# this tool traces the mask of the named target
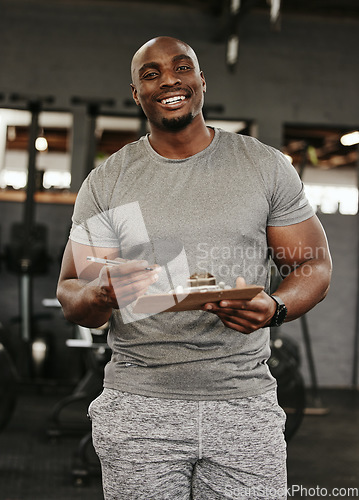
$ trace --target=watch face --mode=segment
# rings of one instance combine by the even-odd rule
[[[282,305],[278,305],[277,316],[277,322],[278,326],[282,324],[284,321],[286,317],[287,313],[287,309],[285,305],[284,304]]]
[[[276,312],[273,317],[270,326],[276,327],[282,325],[286,317],[287,313],[287,309],[284,303],[279,297],[273,296],[272,297],[275,301],[277,303],[277,307]]]

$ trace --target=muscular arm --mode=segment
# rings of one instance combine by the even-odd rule
[[[294,320],[311,309],[326,296],[330,283],[332,264],[325,233],[317,217],[313,217],[303,222],[288,226],[267,228],[268,245],[272,250],[273,258],[284,278],[275,294],[282,298],[288,309],[287,321]],[[217,314],[222,320],[225,325],[243,333],[250,333],[268,324],[274,314],[276,305],[273,299],[266,292],[262,292],[250,301],[223,301],[218,304],[206,304],[205,309]]]
[[[326,237],[318,218],[315,216],[297,225],[281,227],[269,227],[267,232],[269,246],[273,251],[273,258],[280,272],[284,278],[275,293],[282,298],[288,308],[287,322],[296,319],[311,309],[319,302],[324,299],[329,289],[331,276],[332,264]]]
[[[110,318],[113,308],[125,307],[147,291],[148,286],[157,280],[158,266],[152,271],[145,270],[148,262],[140,261],[130,261],[119,266],[105,266],[95,263],[87,263],[86,258],[89,254],[98,257],[115,259],[118,254],[117,249],[109,248],[95,248],[69,241],[65,249],[57,289],[57,296],[62,306],[65,317],[70,321],[88,327],[98,327],[104,324]]]

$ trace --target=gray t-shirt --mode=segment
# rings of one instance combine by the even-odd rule
[[[284,226],[299,223],[313,216],[313,211],[304,195],[303,186],[294,168],[280,152],[252,138],[215,129],[215,135],[209,147],[190,158],[176,160],[164,158],[153,150],[147,136],[127,145],[90,173],[80,190],[76,202],[70,239],[89,246],[89,255],[95,253],[90,246],[119,248],[123,258],[146,258],[150,264],[156,262],[163,266],[159,281],[150,287],[148,293],[163,293],[185,282],[192,273],[207,271],[234,288],[237,276],[243,276],[248,284],[259,284],[269,290],[270,270],[266,226]],[[246,335],[225,327],[216,315],[202,311],[172,312],[135,315],[130,306],[113,312],[110,322],[108,341],[113,353],[105,371],[104,387],[147,396],[198,400],[213,399],[227,399],[260,394],[276,385],[266,363],[270,355],[268,327]]]

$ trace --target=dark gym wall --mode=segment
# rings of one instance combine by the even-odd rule
[[[143,42],[156,35],[165,34],[182,38],[192,44],[197,52],[208,82],[207,104],[224,104],[225,110],[222,117],[254,119],[258,124],[258,138],[280,148],[283,123],[304,123],[357,125],[359,108],[358,97],[359,66],[354,62],[359,39],[359,19],[342,19],[283,15],[279,33],[270,29],[269,12],[259,13],[252,11],[244,18],[240,28],[240,59],[235,74],[228,73],[225,62],[225,43],[216,41],[224,29],[219,19],[194,7],[172,4],[157,4],[152,2],[88,1],[1,0],[0,31],[0,91],[5,94],[4,107],[11,92],[53,95],[56,99],[54,106],[60,109],[69,109],[72,96],[112,98],[116,100],[115,111],[128,111],[123,101],[130,97],[130,61],[134,52]]]
[[[161,34],[176,36],[185,40],[195,48],[208,83],[207,104],[224,104],[224,113],[212,117],[221,118],[251,119],[258,124],[258,138],[276,147],[281,147],[284,123],[358,126],[359,106],[359,66],[355,63],[359,41],[359,19],[341,19],[286,15],[282,15],[281,30],[275,33],[270,29],[269,13],[250,12],[241,25],[240,56],[236,72],[232,74],[225,68],[225,43],[216,41],[221,33],[221,24],[217,19],[190,6],[170,5],[140,2],[90,1],[0,0],[0,92],[5,96],[0,103],[2,107],[12,106],[9,97],[13,92],[55,96],[53,108],[76,112],[75,127],[81,131],[86,124],[85,111],[71,106],[71,97],[76,96],[116,99],[113,111],[119,114],[130,111],[123,102],[130,97],[130,60],[135,50],[149,38]],[[352,368],[357,266],[357,218],[349,216],[328,215],[321,218],[328,235],[335,265],[332,288],[326,300],[307,315],[320,386],[350,386]],[[70,219],[71,207],[39,205],[36,218],[50,225],[50,248],[56,254],[61,250]],[[0,223],[3,227],[2,238],[6,243],[10,223],[21,219],[20,205],[0,202]],[[303,346],[300,325],[297,321],[283,327],[283,331],[298,339],[303,357],[303,368],[306,380],[310,384]],[[73,170],[83,168],[85,141],[72,144]]]

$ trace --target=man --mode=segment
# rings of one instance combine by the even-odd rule
[[[169,37],[158,37],[144,44],[133,57],[131,86],[134,99],[148,117],[150,134],[123,148],[89,175],[79,193],[74,213],[72,233],[65,251],[58,287],[58,297],[68,320],[89,327],[97,327],[109,321],[109,344],[114,354],[105,370],[104,391],[90,406],[94,445],[101,461],[105,499],[157,500],[248,498],[252,499],[285,498],[286,476],[285,466],[284,413],[277,405],[275,383],[266,363],[269,356],[269,326],[298,318],[325,297],[330,283],[331,262],[324,232],[303,194],[303,187],[294,169],[280,153],[254,139],[206,127],[202,112],[206,83],[195,53],[186,43]],[[248,284],[262,285],[265,289],[251,300],[229,300],[204,305],[203,310],[136,315],[132,308],[134,301],[143,294],[167,291],[197,271],[211,273],[232,287]],[[284,277],[273,298],[269,294],[270,268],[270,253]],[[126,259],[118,266],[89,264],[87,256]]]

